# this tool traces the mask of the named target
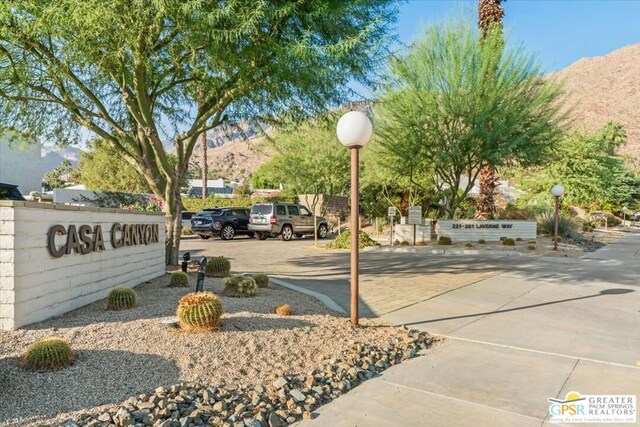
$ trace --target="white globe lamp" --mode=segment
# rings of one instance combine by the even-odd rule
[[[552,195],[556,197],[560,197],[563,196],[564,192],[564,188],[562,185],[558,184],[557,184],[553,186],[551,190]]]
[[[337,136],[340,142],[345,146],[349,148],[360,148],[366,145],[371,138],[373,129],[372,128],[372,124],[367,115],[359,111],[352,111],[346,113],[339,119],[336,130]]]

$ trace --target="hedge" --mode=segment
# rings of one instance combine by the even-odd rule
[[[199,212],[206,208],[223,207],[250,207],[256,203],[280,201],[287,203],[297,203],[297,197],[290,195],[279,195],[268,198],[250,198],[245,196],[228,198],[224,198],[212,196],[205,199],[194,197],[186,197],[182,198],[183,211]]]

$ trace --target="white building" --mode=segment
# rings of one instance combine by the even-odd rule
[[[19,190],[23,195],[27,195],[33,191],[41,191],[42,182],[41,161],[41,147],[39,143],[22,144],[17,142],[11,143],[9,137],[0,137],[0,182],[10,184],[17,185]]]
[[[207,194],[210,196],[229,198],[233,197],[233,190],[234,186],[230,183],[225,185],[224,179],[216,179],[214,180],[207,180]],[[196,197],[200,197],[202,194],[202,179],[193,179],[188,182],[189,189],[186,194],[187,196]]]

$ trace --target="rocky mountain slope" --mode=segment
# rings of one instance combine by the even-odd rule
[[[569,104],[574,106],[573,123],[573,128],[581,128],[591,131],[597,130],[610,120],[618,121],[624,126],[628,137],[628,144],[621,148],[620,152],[631,157],[630,162],[636,169],[640,169],[640,42],[619,49],[603,56],[580,59],[554,75],[564,80],[567,88]]]

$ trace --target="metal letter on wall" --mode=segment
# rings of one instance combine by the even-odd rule
[[[66,244],[61,246],[60,248],[56,248],[55,243],[55,237],[58,235],[66,235],[66,231],[65,227],[59,224],[56,224],[51,227],[48,232],[48,245],[47,245],[49,253],[54,257],[58,258],[63,256],[66,251]]]

